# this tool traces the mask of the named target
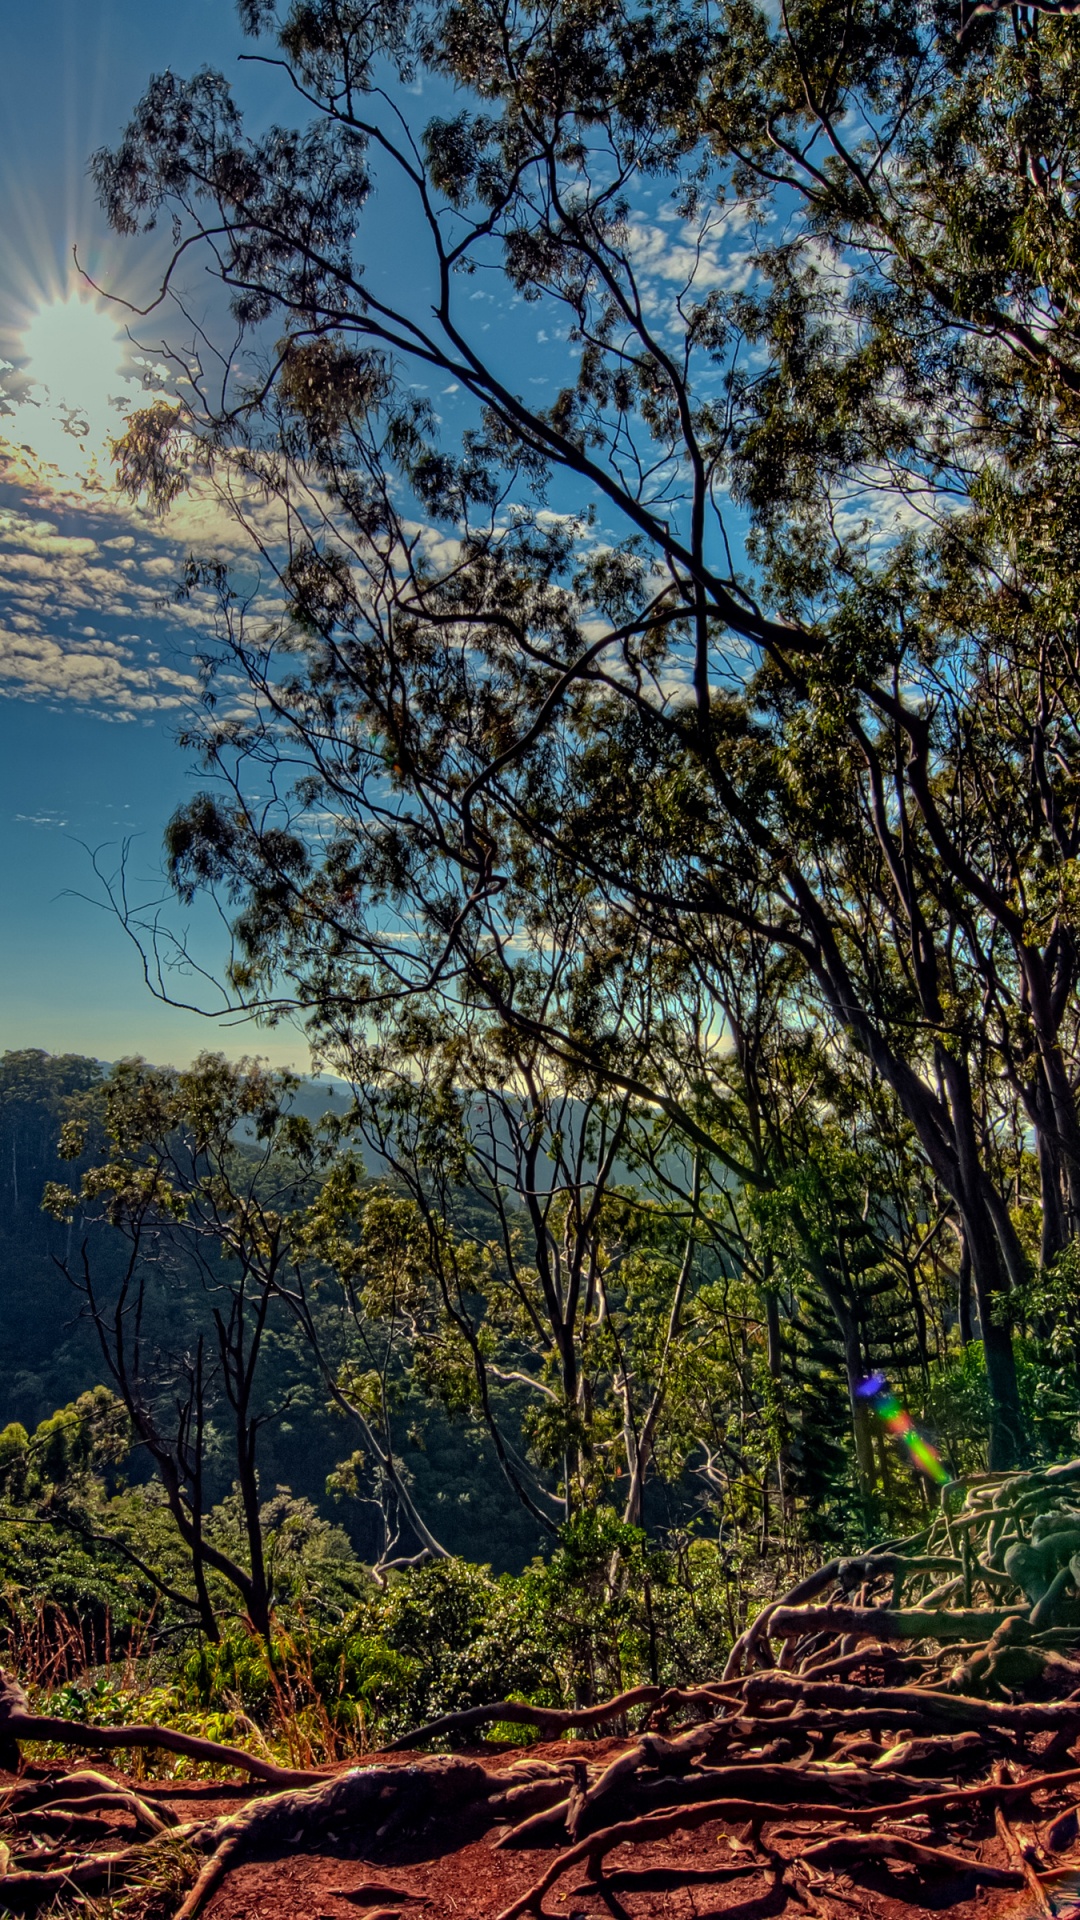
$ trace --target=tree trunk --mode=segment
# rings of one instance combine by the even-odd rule
[[[248,1609],[255,1632],[269,1646],[271,1622],[270,1595],[266,1573],[257,1472],[255,1462],[255,1432],[240,1430],[237,1435],[239,1488],[244,1515],[250,1568],[250,1585],[248,1597]]]
[[[1052,1199],[1056,1199],[1054,1229],[1048,1238],[1044,1199],[1043,1239],[1051,1258],[1080,1232],[1080,1126],[1076,1098],[1059,1039],[1061,1021],[1073,994],[1077,975],[1077,959],[1073,937],[1059,924],[1051,941],[1057,959],[1048,965],[1048,955],[1025,946],[1019,951],[1038,1053],[1038,1094],[1035,1112],[1028,1111],[1037,1128],[1040,1174],[1042,1184],[1044,1139],[1053,1168]]]
[[[765,1287],[765,1303],[767,1338],[767,1363],[770,1376],[776,1387],[779,1399],[783,1400],[783,1356],[779,1299],[774,1287]],[[778,1444],[776,1456],[777,1481],[782,1510],[786,1522],[789,1516],[789,1448],[782,1439]]]
[[[1069,1236],[1066,1221],[1063,1199],[1060,1156],[1056,1150],[1048,1126],[1036,1124],[1036,1143],[1040,1190],[1041,1219],[1040,1264],[1043,1270],[1048,1269],[1067,1244]]]
[[[960,1340],[965,1347],[971,1344],[975,1337],[972,1307],[972,1264],[966,1236],[961,1226],[957,1301]]]
[[[979,1153],[968,1063],[939,1044],[937,1052],[939,1070],[948,1098],[956,1147],[956,1201],[962,1217],[980,1323],[990,1401],[989,1467],[993,1471],[1008,1469],[1024,1459],[1026,1443],[1010,1326],[1002,1309],[1007,1298],[1010,1254],[1015,1258],[1021,1251],[1011,1245],[1015,1236],[1003,1202],[992,1207],[988,1179]]]
[[[989,1470],[998,1471],[1013,1467],[1025,1456],[1026,1444],[1010,1327],[996,1318],[1006,1300],[997,1240],[988,1211],[978,1194],[960,1202],[964,1226],[964,1240],[969,1252],[973,1286],[980,1324],[991,1408],[990,1413]]]

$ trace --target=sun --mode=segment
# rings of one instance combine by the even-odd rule
[[[41,303],[31,314],[16,338],[16,355],[6,393],[13,415],[4,423],[7,440],[68,480],[83,477],[108,464],[108,443],[119,432],[125,405],[125,335],[113,312],[79,291]]]

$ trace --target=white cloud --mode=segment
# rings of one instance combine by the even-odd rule
[[[91,460],[80,473],[70,473],[0,432],[0,698],[73,703],[113,721],[193,709],[201,692],[192,652],[208,638],[206,609],[196,604],[176,604],[170,590],[181,578],[190,552],[226,561],[236,568],[247,592],[260,586],[260,613],[267,618],[283,611],[271,571],[261,564],[233,503],[202,481],[162,519],[119,496],[110,479]],[[244,515],[268,550],[282,545],[288,524],[283,505],[252,498],[243,500]],[[240,703],[243,690],[223,675],[221,692]]]
[[[627,251],[638,273],[674,283],[701,296],[713,290],[740,291],[749,283],[754,271],[754,251],[748,247],[733,243],[726,234],[715,231],[702,236],[699,231],[684,225],[678,237],[661,226],[639,220],[628,223],[626,235]]]

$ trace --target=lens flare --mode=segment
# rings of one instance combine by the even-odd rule
[[[939,1485],[947,1483],[949,1475],[936,1451],[919,1433],[906,1410],[882,1373],[874,1372],[855,1389],[859,1396],[867,1401],[890,1435],[905,1448],[914,1467]]]

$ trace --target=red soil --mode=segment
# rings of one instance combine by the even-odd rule
[[[797,1883],[798,1891],[777,1887],[765,1869],[735,1876],[752,1859],[733,1828],[720,1822],[648,1846],[623,1847],[607,1857],[604,1887],[588,1884],[582,1868],[571,1868],[545,1898],[544,1912],[555,1920],[644,1920],[647,1915],[672,1920],[768,1920],[775,1915],[814,1915],[819,1920],[932,1920],[1042,1920],[1031,1894],[976,1887],[965,1875],[931,1884],[894,1865],[860,1867]],[[407,1845],[283,1853],[238,1864],[207,1908],[204,1920],[391,1920],[491,1920],[538,1878],[554,1857],[550,1851],[501,1851],[493,1845],[501,1829],[471,1832],[458,1827]],[[232,1811],[248,1797],[250,1788],[132,1781],[137,1790],[172,1807],[182,1820]],[[990,1817],[950,1831],[950,1848],[1001,1866],[1009,1864]],[[529,1758],[564,1758],[579,1752],[594,1763],[619,1751],[624,1743],[615,1739],[586,1742],[561,1741],[529,1748]],[[1076,1873],[1075,1895],[1065,1883],[1053,1893],[1060,1920],[1080,1920],[1080,1842],[1060,1860],[1063,1877]],[[768,1829],[768,1841],[777,1853],[793,1859],[822,1832],[777,1825]],[[521,1752],[475,1748],[488,1766],[511,1765]],[[408,1763],[420,1755],[381,1756],[379,1763]],[[911,1837],[932,1841],[928,1828],[914,1828]],[[120,1770],[88,1762],[125,1780]]]

